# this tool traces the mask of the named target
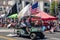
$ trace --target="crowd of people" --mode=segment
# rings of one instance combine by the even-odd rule
[[[12,27],[14,27],[18,22],[17,21],[19,20],[15,19],[16,20],[9,18],[0,18],[0,27],[3,27],[7,28],[9,24],[10,26],[12,23]]]
[[[46,21],[40,20],[36,20],[32,21],[31,18],[26,18],[28,19],[22,19],[22,21],[20,22],[22,26],[24,23],[24,26],[31,27],[40,27],[42,31],[45,31],[49,30],[51,32],[57,31],[58,28],[60,28],[60,23],[56,20],[46,20],[48,21],[44,20]],[[21,26],[20,25],[20,27],[21,27]]]
[[[60,23],[58,22],[56,21],[58,20],[49,20],[45,21],[41,20],[36,20],[32,21],[31,18],[25,18],[27,19],[22,19],[20,23],[22,24],[20,25],[24,25],[19,27],[23,27],[23,26],[27,27],[25,26],[30,27],[39,27],[43,30],[41,31],[45,31],[49,30],[51,32],[57,31],[57,27],[58,29],[60,27]]]
[[[17,20],[19,19],[15,19],[5,18],[0,18],[0,27],[12,28],[19,27],[39,27],[43,30],[42,31],[50,30],[48,31],[53,32],[57,30],[57,26],[58,27],[60,28],[60,23],[59,23],[55,20],[50,20],[46,21],[40,20],[36,20],[32,21],[31,18],[24,18],[19,21]],[[17,26],[16,27],[16,25],[17,25]]]

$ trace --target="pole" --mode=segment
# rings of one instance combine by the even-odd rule
[[[22,0],[22,7],[23,9],[25,5],[25,1],[23,0]]]
[[[16,2],[17,10],[17,14],[19,12],[18,9],[18,0]]]
[[[56,4],[55,4],[55,15],[56,15]],[[56,3],[56,2],[55,2]]]
[[[51,9],[51,6],[52,0],[48,0],[50,1],[50,7]],[[51,14],[51,10],[50,9],[50,14]]]
[[[57,13],[57,0],[55,0],[55,17]]]
[[[16,25],[14,28],[14,32],[15,34],[15,29]],[[15,19],[14,17],[14,21],[15,23]]]
[[[44,0],[38,0],[38,5],[40,10],[43,11],[44,9]]]
[[[33,5],[34,3],[34,1],[36,0],[32,0]]]

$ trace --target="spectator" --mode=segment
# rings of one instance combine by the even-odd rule
[[[60,28],[60,21],[59,23],[59,30]]]
[[[50,32],[53,33],[54,31],[54,22],[52,20],[50,23],[50,29],[51,27]]]
[[[39,24],[37,20],[35,23],[35,27],[39,27]]]
[[[34,21],[31,21],[30,25],[33,27],[34,25],[35,27],[35,25]]]
[[[10,22],[7,26],[7,28],[11,28],[11,24]]]
[[[43,24],[41,31],[42,30],[44,32],[46,28]]]
[[[14,28],[16,26],[16,22],[12,22],[12,27]]]

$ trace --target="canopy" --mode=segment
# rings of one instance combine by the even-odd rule
[[[57,18],[48,14],[44,12],[40,11],[40,12],[34,15],[34,16],[39,17],[43,20],[57,20]]]
[[[15,14],[8,16],[8,18],[18,18],[17,15],[18,14]]]

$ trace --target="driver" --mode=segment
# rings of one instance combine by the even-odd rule
[[[28,17],[25,21],[26,27],[26,31],[29,33],[31,25],[30,24],[28,20]]]
[[[21,23],[20,27],[26,27],[26,23],[25,25],[24,20],[21,20],[21,21],[20,25]]]

